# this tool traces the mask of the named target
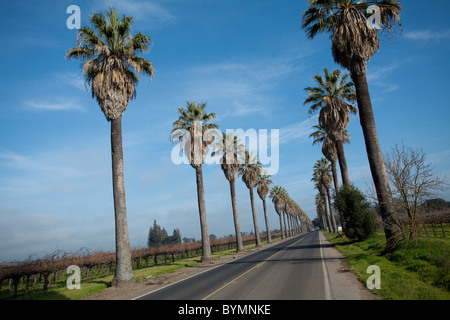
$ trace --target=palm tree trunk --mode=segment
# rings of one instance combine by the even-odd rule
[[[279,216],[280,227],[281,237],[283,239],[285,239],[283,224],[282,219],[282,214],[278,212],[277,212]]]
[[[260,247],[261,245],[260,237],[259,232],[255,207],[254,202],[253,188],[249,188],[250,192],[251,205],[252,209],[252,213],[254,225],[256,240],[256,247]]]
[[[338,192],[339,190],[339,180],[337,171],[336,162],[335,160],[332,160],[331,163],[332,168],[333,180],[335,188],[335,191]]]
[[[322,195],[324,202],[326,221],[328,226],[328,230],[329,232],[333,232],[332,226],[329,213],[327,196],[324,194]]]
[[[287,214],[287,222],[288,224],[289,236],[293,236],[293,233],[291,219],[291,215],[289,214]]]
[[[327,228],[326,220],[325,219],[323,210],[320,210],[318,213],[322,226],[323,230],[328,231],[330,231]]]
[[[336,232],[338,231],[335,219],[332,208],[332,204],[331,200],[330,189],[328,188],[326,188],[327,194],[328,202],[330,213],[332,226],[333,228],[333,232],[337,233]]]
[[[235,228],[236,236],[236,252],[244,251],[241,232],[240,231],[240,227],[238,218],[238,214],[236,200],[235,187],[235,183],[234,181],[230,181],[229,180],[232,203],[233,216]]]
[[[283,211],[283,215],[284,229],[285,237],[289,237],[289,235],[287,229],[286,219],[285,215],[285,211],[283,209],[282,213]]]
[[[347,164],[345,154],[344,152],[343,141],[341,140],[337,141],[336,142],[336,146],[339,164],[341,170],[341,174],[344,186],[345,185],[350,186],[350,181],[349,177]]]
[[[338,193],[340,189],[339,187],[338,174],[337,175],[336,161],[331,161],[333,177],[335,189],[335,192]],[[343,231],[344,229],[344,222],[341,212],[338,211],[341,223],[342,229]],[[347,175],[348,177],[348,174]]]
[[[331,229],[330,231],[326,215],[327,213],[327,208],[325,212],[324,210],[321,214],[322,223],[324,231],[325,230],[331,232]]]
[[[386,240],[385,252],[392,252],[400,240],[401,232],[399,225],[394,212],[392,201],[392,197],[381,151],[378,138],[372,106],[366,76],[365,74],[352,74],[352,78],[355,85],[361,125],[365,141],[367,154],[373,180],[376,190],[381,213]]]
[[[266,228],[267,235],[267,239],[268,243],[270,243],[272,242],[270,230],[268,217],[267,212],[266,203],[265,199],[262,199],[264,212]]]
[[[202,243],[202,255],[201,262],[212,262],[210,243],[207,222],[205,204],[204,192],[202,170],[202,166],[198,166],[196,169],[196,181],[197,185],[198,205],[199,210],[201,231]]]
[[[111,121],[111,140],[112,162],[113,194],[114,199],[115,221],[116,255],[116,268],[114,277],[112,281],[112,286],[117,287],[123,287],[135,282],[131,262],[131,256],[129,236],[127,222],[126,200],[125,195],[124,181],[123,160],[122,135],[121,117]]]

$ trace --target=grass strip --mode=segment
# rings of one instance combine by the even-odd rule
[[[383,233],[379,233],[373,237],[361,242],[353,242],[346,238],[337,238],[335,233],[324,232],[325,235],[346,258],[349,264],[350,271],[356,274],[365,285],[371,274],[366,271],[370,265],[377,265],[381,271],[381,288],[372,290],[376,294],[382,299],[391,300],[450,300],[450,239],[419,238],[415,240],[406,240],[400,243],[398,247],[392,254],[384,255],[383,251],[385,247],[385,238]]]

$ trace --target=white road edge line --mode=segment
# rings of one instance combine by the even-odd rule
[[[323,255],[322,245],[321,238],[322,233],[319,230],[319,237],[320,251],[322,263],[324,279],[325,295],[325,300],[331,300],[331,297],[329,280],[328,271],[327,273],[326,264]]]

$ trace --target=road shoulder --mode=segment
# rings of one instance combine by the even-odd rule
[[[321,231],[319,234],[327,275],[328,273],[329,289],[329,296],[331,300],[376,300],[378,297],[369,290],[364,284],[360,282],[357,276],[349,270],[347,262],[343,254],[338,251],[325,237]]]

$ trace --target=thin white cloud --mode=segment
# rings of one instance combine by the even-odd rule
[[[306,141],[311,133],[313,132],[312,126],[316,125],[318,122],[318,115],[310,117],[306,120],[292,124],[286,127],[280,128],[280,144],[283,144],[291,142],[295,140]]]
[[[433,30],[428,30],[414,31],[406,32],[404,35],[405,38],[413,40],[427,41],[434,40],[443,40],[450,39],[450,29],[446,29],[448,30],[439,30],[441,31]]]
[[[379,87],[384,88],[382,91],[384,93],[393,92],[399,89],[399,85],[395,84],[388,83],[386,79],[389,75],[399,67],[399,63],[395,62],[389,65],[373,68],[369,68],[367,75],[368,82]]]
[[[161,1],[149,0],[134,1],[132,0],[102,0],[102,7],[112,7],[116,8],[119,12],[124,14],[131,15],[137,19],[143,19],[154,20],[156,19],[163,22],[175,19],[175,17],[166,7],[161,4]]]
[[[86,91],[86,87],[84,83],[84,79],[82,77],[80,73],[74,72],[63,72],[55,75],[54,79],[52,79],[52,82],[54,82],[54,85],[59,84],[67,85],[78,89],[84,91]]]
[[[54,101],[46,101],[38,99],[31,99],[23,102],[24,107],[28,110],[39,111],[85,111],[85,109],[74,101],[66,101],[69,99],[61,99],[59,98]]]
[[[292,59],[271,59],[270,61],[265,59],[260,59],[245,63],[222,63],[197,66],[185,74],[191,75],[186,81],[186,86],[187,90],[186,97],[194,97],[199,100],[211,102],[216,105],[223,105],[225,112],[221,112],[221,119],[228,117],[232,117],[256,114],[268,116],[278,102],[275,90],[280,83],[282,81],[294,73],[301,71],[301,68],[293,64]]]
[[[380,80],[384,78],[388,75],[393,71],[398,68],[399,64],[395,62],[387,66],[385,66],[374,68],[369,68],[368,72],[367,73],[367,79],[369,82],[372,81]]]

